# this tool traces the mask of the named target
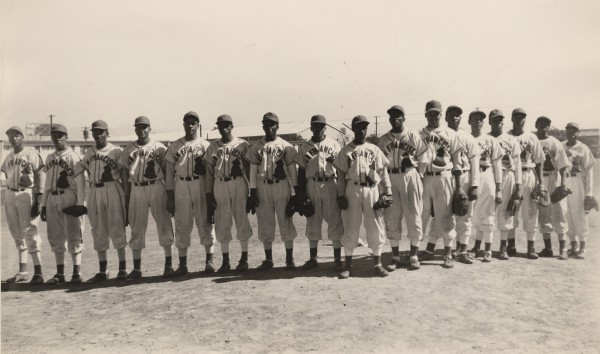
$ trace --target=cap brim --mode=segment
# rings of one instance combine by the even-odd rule
[[[434,111],[435,112],[441,113],[442,111],[441,109],[435,108],[431,108],[427,110],[426,109],[426,113]]]

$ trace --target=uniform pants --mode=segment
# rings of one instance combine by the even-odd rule
[[[458,216],[454,215],[456,226],[456,231],[459,242],[463,244],[468,244],[471,236],[472,230],[473,204],[475,204],[471,201],[468,201],[468,208],[466,216]],[[470,171],[463,171],[460,177],[460,184],[462,188],[466,193],[471,186],[471,175]],[[479,186],[478,188],[478,197],[479,195]]]
[[[381,250],[385,242],[385,226],[382,208],[376,211],[373,208],[374,203],[378,200],[379,196],[378,186],[363,186],[357,185],[352,181],[348,179],[346,188],[345,195],[348,200],[348,208],[341,213],[344,230],[344,235],[342,239],[342,245],[348,251],[355,249],[358,245],[360,227],[364,218],[364,224],[368,246],[373,251],[373,255],[378,256],[381,254]]]
[[[407,237],[411,241],[411,245],[418,246],[423,237],[422,219],[423,201],[423,185],[419,173],[414,167],[404,173],[390,174],[390,178],[392,187],[392,194],[393,202],[389,208],[384,209],[384,216],[385,220],[387,237],[392,240],[400,240],[402,231],[402,218],[405,219],[407,230]]]
[[[454,228],[455,230],[455,222],[451,208],[451,202],[454,191],[454,184],[453,177],[450,171],[443,171],[442,175],[434,176],[425,176],[423,184],[423,206],[422,221],[423,229],[426,229],[433,208],[434,216],[432,220],[429,233],[428,243],[436,243],[439,238],[444,238],[444,246],[450,246],[455,237]]]
[[[6,195],[5,209],[8,227],[11,234],[15,242],[17,250],[28,250],[29,253],[41,252],[41,239],[38,232],[38,226],[39,218],[31,218],[32,196],[32,189],[26,189],[23,191],[17,191],[7,190]]]
[[[53,253],[64,253],[67,249],[67,244],[69,253],[74,254],[80,253],[83,249],[83,241],[82,236],[85,223],[84,217],[76,217],[65,214],[62,210],[65,208],[76,205],[77,199],[75,192],[70,189],[65,189],[63,194],[55,195],[50,194],[48,197],[46,207],[47,228],[48,238]]]
[[[559,235],[567,233],[568,229],[567,216],[566,218],[567,208],[567,198],[565,198],[557,203],[552,203],[547,207],[540,208],[539,213],[539,220],[540,230],[542,234],[548,234],[554,231]],[[548,199],[550,198],[550,194],[560,185],[560,175],[555,171],[546,176],[546,172],[542,178],[542,185],[548,192]]]
[[[281,240],[285,242],[294,240],[297,236],[297,232],[293,224],[292,217],[288,217],[285,213],[286,206],[291,196],[291,187],[287,179],[281,180],[276,183],[268,184],[264,178],[258,178],[257,183],[257,192],[259,204],[256,209],[258,225],[258,237],[261,242],[273,242],[275,238],[275,230],[276,222],[278,223]]]
[[[585,190],[583,176],[580,172],[575,175],[569,175],[565,182],[566,187],[570,189],[573,192],[566,197],[567,202],[566,215],[568,226],[567,234],[569,237],[570,241],[577,241],[577,236],[579,236],[579,241],[586,241],[588,230],[587,216],[585,213],[584,206]]]
[[[327,235],[330,240],[340,241],[344,233],[344,229],[341,216],[341,211],[337,203],[337,184],[335,179],[331,179],[327,181],[317,181],[310,177],[307,182],[307,194],[313,203],[315,209],[315,213],[312,217],[307,218],[306,233],[306,237],[310,240],[322,240],[322,224],[324,219],[328,223]]]
[[[106,251],[109,247],[111,239],[115,249],[120,249],[126,246],[127,242],[125,228],[125,198],[123,189],[120,183],[116,182],[105,182],[103,187],[98,187],[92,186],[89,195],[89,200],[87,204],[88,212],[88,217],[90,221],[92,235],[94,243],[94,248],[97,252]]]
[[[145,238],[148,221],[148,214],[149,208],[156,225],[160,247],[167,247],[173,245],[173,232],[171,220],[171,216],[166,210],[166,192],[162,180],[153,184],[145,186],[138,186],[132,185],[129,207],[129,219],[131,226],[131,238],[129,244],[131,249],[138,250],[145,248]]]
[[[496,187],[494,175],[492,167],[480,172],[480,183],[478,189],[478,198],[472,203],[473,215],[472,222],[475,229],[481,232],[492,232],[495,230],[496,206],[495,201]]]
[[[537,204],[531,196],[531,194],[536,188],[536,177],[533,169],[528,169],[522,173],[522,180],[521,189],[523,197],[523,201],[521,202],[520,211],[521,217],[523,221],[523,230],[528,233],[532,233],[537,231],[538,215],[539,212]],[[519,225],[519,219],[517,214],[514,218],[514,228],[516,229]]]
[[[507,212],[507,206],[512,196],[515,189],[515,176],[513,171],[507,170],[503,170],[501,189],[502,195],[502,203],[496,207],[496,223],[498,230],[505,231],[510,230],[514,228],[514,218],[517,216],[510,216]]]
[[[237,240],[244,241],[251,239],[252,231],[246,211],[246,205],[248,194],[248,185],[246,181],[243,177],[238,177],[225,182],[219,178],[215,178],[214,189],[214,194],[217,204],[215,214],[215,228],[217,241],[222,242],[228,242],[232,240],[232,230],[234,220],[237,233]]]

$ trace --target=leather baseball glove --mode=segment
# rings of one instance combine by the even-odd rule
[[[315,213],[315,209],[311,199],[307,197],[302,200],[301,199],[300,205],[299,214],[304,216],[308,218],[312,217]]]
[[[373,206],[373,209],[376,210],[383,208],[387,208],[390,207],[393,201],[390,197],[384,194],[381,194],[378,199]]]
[[[249,213],[251,212],[254,215],[256,212],[256,208],[258,205],[258,199],[256,193],[251,191],[251,195],[247,198],[246,208],[246,212]]]
[[[595,209],[597,211],[599,211],[599,205],[597,200],[592,196],[585,196],[584,201],[584,210],[587,215],[591,209]]]
[[[569,189],[565,187],[561,186],[558,186],[550,195],[550,199],[553,204],[559,202],[573,192]]]
[[[549,206],[548,192],[544,189],[540,186],[536,187],[531,193],[531,197],[538,206],[542,207],[546,207]]]
[[[287,204],[285,209],[285,213],[288,217],[292,217],[294,213],[298,211],[297,208],[298,203],[297,200],[296,196],[294,195],[295,196],[291,196]]]
[[[85,214],[87,214],[87,209],[85,206],[81,205],[75,205],[63,209],[62,211],[66,214],[75,217],[79,217]]]
[[[463,216],[467,215],[468,210],[469,206],[468,199],[467,195],[463,192],[458,192],[453,195],[452,201],[451,205],[453,214],[457,216]]]

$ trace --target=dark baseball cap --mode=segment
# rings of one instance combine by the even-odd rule
[[[571,122],[566,125],[566,129],[573,129],[579,131],[580,131],[579,125],[577,123]]]
[[[503,114],[502,110],[498,109],[493,109],[489,114],[489,119],[491,120],[495,118],[504,118],[504,114]]]
[[[512,116],[514,116],[518,114],[525,115],[527,115],[526,111],[522,108],[515,108],[512,112]]]
[[[352,120],[352,121],[351,125],[354,126],[359,124],[363,124],[364,123],[369,124],[369,122],[365,116],[361,115],[356,115]]]
[[[60,124],[53,124],[51,129],[51,133],[54,132],[60,132],[66,134],[68,134],[67,128],[64,125]]]
[[[14,132],[18,133],[22,135],[24,135],[24,134],[21,128],[17,126],[13,126],[8,129],[7,128],[6,132],[5,132],[8,136],[10,132]]]
[[[199,123],[199,116],[196,112],[192,111],[189,111],[184,115],[183,120],[185,120],[187,118],[193,118],[197,120]]]
[[[226,114],[222,114],[224,115],[220,115],[217,119],[216,124],[220,123],[229,122],[229,123],[233,123],[233,122],[232,118],[228,115]]]
[[[108,125],[105,121],[101,120],[96,120],[98,121],[94,121],[91,126],[91,130],[97,129],[100,130],[108,130]]]
[[[456,111],[460,115],[462,115],[463,111],[461,108],[455,105],[451,105],[447,108],[446,113],[447,115],[450,112]]]
[[[545,116],[541,116],[537,118],[536,123],[537,124],[539,122],[548,122],[546,123],[551,124],[551,119]]]
[[[478,116],[482,118],[480,119],[484,119],[486,118],[486,114],[482,111],[478,110],[474,110],[476,111],[472,111],[469,115],[469,119],[473,118]]]
[[[322,115],[315,115],[311,117],[311,124],[326,124],[326,117]]]
[[[425,111],[427,112],[432,111],[442,112],[442,106],[440,102],[436,100],[431,100],[426,103],[426,107]]]
[[[268,121],[272,121],[278,123],[279,123],[279,121],[278,117],[275,113],[269,112],[265,113],[262,120],[263,122]]]
[[[392,113],[393,112],[400,112],[404,117],[405,113],[403,106],[395,105],[393,106],[387,110],[387,112],[390,116]]]
[[[146,125],[150,126],[150,119],[145,116],[140,116],[135,119],[134,126],[139,125]]]

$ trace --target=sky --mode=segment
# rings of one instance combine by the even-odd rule
[[[41,0],[33,1],[0,1],[0,128],[37,122],[49,122],[48,116],[76,131],[98,119],[104,119],[115,133],[133,132],[133,119],[143,114],[151,119],[154,132],[182,131],[181,120],[186,111],[198,111],[203,127],[212,127],[220,114],[229,113],[237,126],[259,125],[264,112],[275,112],[282,122],[307,122],[313,114],[323,114],[332,122],[350,122],[355,115],[364,114],[374,124],[377,115],[379,135],[390,129],[385,111],[394,104],[402,105],[407,113],[406,125],[413,130],[425,126],[424,108],[428,99],[440,100],[444,108],[454,103],[464,109],[462,128],[467,128],[468,113],[478,107],[486,112],[499,107],[508,117],[514,107],[523,107],[528,113],[527,127],[533,130],[535,118],[543,114],[551,118],[555,127],[562,128],[572,120],[584,128],[600,127],[600,26],[598,1],[477,1],[473,0],[404,2],[396,1],[178,1],[88,1]]]

